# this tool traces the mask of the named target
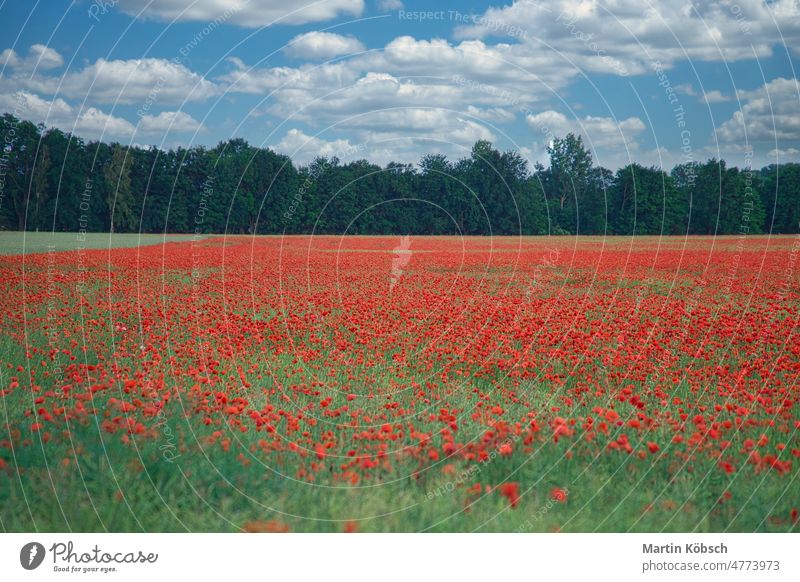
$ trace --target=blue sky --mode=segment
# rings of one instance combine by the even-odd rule
[[[168,147],[208,144],[240,136],[256,145],[271,147],[303,163],[318,155],[415,163],[424,153],[441,152],[453,158],[465,156],[476,139],[489,139],[500,149],[519,149],[531,162],[546,161],[546,143],[571,131],[583,135],[598,163],[613,169],[632,161],[669,167],[680,162],[721,156],[734,165],[800,161],[800,90],[794,65],[800,46],[800,4],[796,0],[707,2],[620,0],[605,2],[422,2],[391,0],[333,0],[286,2],[271,0],[161,0],[33,1],[13,0],[1,5],[0,109],[92,139]]]

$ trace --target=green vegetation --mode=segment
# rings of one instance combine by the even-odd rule
[[[0,131],[16,136],[2,157],[3,195],[0,205],[0,229],[55,231],[267,234],[288,233],[520,235],[524,234],[794,234],[800,227],[800,164],[773,165],[760,169],[728,167],[724,161],[712,160],[682,164],[667,172],[633,163],[615,172],[595,166],[581,139],[571,134],[550,144],[550,167],[538,165],[531,170],[518,152],[499,152],[486,141],[476,142],[469,157],[454,162],[439,154],[425,156],[416,167],[392,162],[383,168],[363,160],[317,159],[305,167],[295,167],[289,158],[235,138],[210,149],[200,146],[167,150],[90,142],[56,129],[47,129],[5,114],[0,121]]]
[[[37,232],[0,232],[0,255],[7,255],[70,251],[84,249],[128,248],[191,240],[193,235],[174,235],[119,233],[93,233]]]

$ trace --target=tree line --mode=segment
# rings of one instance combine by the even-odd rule
[[[305,166],[294,165],[289,157],[235,138],[209,148],[198,146],[166,150],[84,140],[55,128],[48,128],[4,114],[0,123],[0,229],[13,230],[178,233],[461,234],[465,235],[564,234],[724,234],[797,233],[800,229],[800,164],[770,165],[760,169],[728,167],[722,159],[679,164],[670,172],[633,163],[614,172],[597,166],[578,135],[555,139],[548,148],[549,166],[538,164],[531,168],[518,151],[499,152],[488,141],[476,141],[468,157],[453,161],[440,154],[425,155],[417,165],[392,163],[382,167],[362,159],[344,162],[336,157],[320,157]]]

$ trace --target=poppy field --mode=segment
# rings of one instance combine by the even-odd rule
[[[480,531],[528,532],[797,531],[800,506],[800,341],[800,243],[797,237],[584,237],[210,236],[130,248],[103,248],[0,256],[2,333],[0,348],[0,521],[3,531],[198,531],[313,532]]]

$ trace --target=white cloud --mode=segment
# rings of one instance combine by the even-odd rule
[[[283,95],[289,97],[291,92],[303,92],[304,95],[331,91],[338,87],[342,87],[353,83],[358,77],[358,73],[349,62],[326,63],[320,66],[303,65],[297,68],[290,67],[250,68],[238,59],[232,62],[235,69],[215,80],[217,83],[226,85],[229,91],[264,95],[275,90],[281,90],[277,97]]]
[[[185,112],[163,112],[155,116],[145,115],[141,117],[138,128],[127,119],[107,113],[96,107],[78,107],[71,105],[61,98],[50,100],[26,91],[0,94],[0,110],[11,111],[25,119],[50,127],[54,126],[87,139],[116,140],[127,140],[136,136],[163,137],[172,132],[179,133],[193,131],[200,128],[200,124]]]
[[[655,59],[667,67],[681,60],[729,61],[768,57],[777,43],[796,49],[800,44],[800,4],[793,0],[778,0],[769,3],[757,0],[687,2],[683,0],[670,0],[643,3],[639,0],[618,0],[606,3],[563,0],[546,3],[529,0],[516,0],[512,5],[490,8],[473,22],[457,28],[457,38],[505,37],[548,53],[566,67],[576,66],[590,71],[623,74],[634,74],[646,72]]]
[[[477,140],[494,140],[495,136],[487,127],[457,112],[440,109],[402,108],[394,109],[369,111],[346,119],[337,123],[337,127],[362,130],[362,136],[365,141],[379,141],[404,136],[420,137],[424,139],[470,146]]]
[[[149,134],[156,134],[163,133],[168,131],[182,133],[194,132],[202,128],[201,123],[186,113],[181,111],[173,111],[169,112],[162,112],[155,116],[149,115],[144,115],[139,124],[139,129],[143,132]]]
[[[168,21],[191,21],[228,23],[246,27],[260,27],[275,23],[288,24],[299,24],[329,20],[343,15],[358,16],[364,11],[364,0],[302,0],[298,2],[288,2],[281,0],[118,0],[119,8],[128,14]]]
[[[744,103],[739,111],[735,112],[732,118],[723,123],[717,130],[718,137],[724,142],[744,144],[748,142],[780,142],[800,140],[800,84],[796,79],[778,78],[753,91],[742,90],[737,92],[737,97]]]
[[[442,39],[418,40],[404,35],[388,43],[384,50],[360,54],[345,60],[316,66],[249,68],[241,61],[232,61],[234,69],[214,82],[228,85],[229,90],[268,96],[267,107],[270,113],[281,118],[292,118],[309,123],[322,124],[362,112],[397,107],[442,107],[489,120],[513,117],[502,110],[531,108],[564,87],[576,72],[566,70],[542,53],[532,54],[525,48],[504,44],[489,46],[480,41],[469,41],[453,45]]]
[[[60,98],[50,101],[32,93],[21,91],[14,94],[0,94],[0,109],[19,112],[22,118],[49,126],[55,126],[66,131],[73,132],[82,137],[93,139],[118,139],[127,138],[133,135],[136,128],[127,120],[109,115],[95,107],[75,108]]]
[[[264,104],[251,114],[268,113],[278,119],[300,122],[363,142],[374,143],[391,143],[391,150],[399,161],[417,161],[420,153],[435,150],[451,155],[463,156],[477,139],[495,139],[491,125],[508,123],[534,108],[542,109],[542,101],[565,87],[576,72],[565,69],[542,52],[533,52],[521,45],[499,44],[491,46],[477,39],[454,44],[442,39],[421,40],[402,35],[388,43],[382,51],[371,51],[337,62],[314,65],[250,68],[239,59],[231,61],[233,69],[213,82],[228,87],[230,91],[250,93],[264,97]],[[377,159],[375,152],[371,148],[370,159]]]
[[[800,161],[800,149],[791,147],[784,149],[771,149],[766,155],[767,163],[779,163],[796,162]]]
[[[718,90],[712,90],[705,92],[702,96],[702,100],[709,104],[718,103],[729,101],[733,98],[723,94]]]
[[[64,62],[62,57],[58,52],[53,49],[41,44],[35,44],[30,47],[26,57],[21,57],[12,49],[6,49],[0,53],[0,68],[4,65],[19,72],[28,72],[36,70],[43,70],[56,68],[62,66]]]
[[[732,97],[728,96],[717,90],[709,90],[699,94],[691,83],[676,85],[674,88],[677,93],[697,98],[701,102],[709,104],[731,101]]]
[[[365,50],[364,45],[356,38],[327,32],[313,31],[299,35],[292,39],[284,50],[286,54],[293,57],[314,60],[331,58],[342,55],[355,53]]]
[[[378,9],[384,12],[395,10],[399,10],[404,8],[404,3],[400,0],[379,0],[377,4],[378,4]]]
[[[67,72],[60,77],[36,73],[28,74],[23,63],[9,76],[0,79],[0,90],[11,91],[22,89],[41,94],[55,95],[84,100],[95,103],[112,103],[142,105],[146,103],[180,104],[186,101],[205,100],[221,93],[221,88],[181,64],[177,64],[167,59],[151,58],[124,60],[106,60],[101,58],[84,68]],[[38,53],[53,66],[58,59],[47,50]],[[29,64],[30,56],[24,61]]]
[[[69,97],[82,98],[88,94],[90,99],[98,102],[136,104],[150,99],[158,102],[169,103],[181,103],[185,100],[204,100],[219,93],[218,87],[200,75],[191,71],[182,64],[177,64],[165,59],[151,58],[107,61],[101,58],[93,64],[75,73],[67,73],[63,79],[60,92]]]
[[[639,134],[646,129],[645,125],[637,116],[621,120],[616,120],[610,117],[600,117],[588,116],[572,119],[557,111],[549,110],[538,114],[527,115],[526,120],[528,124],[541,138],[539,143],[545,143],[554,137],[562,137],[571,132],[583,136],[587,146],[596,150],[635,150],[639,147],[636,139]]]
[[[699,94],[691,83],[676,85],[674,88],[677,93],[697,98],[701,102],[709,104],[719,103],[729,101],[733,98],[724,94],[718,90],[709,90]]]
[[[383,166],[391,162],[415,164],[419,161],[421,153],[441,153],[453,159],[469,155],[470,148],[473,142],[463,145],[426,139],[383,133],[364,132],[355,140],[340,138],[327,140],[318,136],[311,136],[298,129],[290,129],[278,143],[269,147],[292,157],[297,164],[307,164],[315,158],[320,156],[329,157],[337,156],[343,164],[362,159],[367,159],[371,162]]]
[[[506,108],[499,107],[487,108],[479,108],[469,104],[466,109],[467,114],[473,117],[494,123],[504,123],[513,121],[516,117],[513,111]]]
[[[400,154],[403,161],[418,157],[418,152],[428,147],[420,145],[420,140],[436,144],[445,144],[440,147],[468,147],[480,139],[494,140],[495,136],[481,121],[504,122],[514,118],[512,113],[502,108],[480,108],[469,104],[470,97],[464,88],[444,82],[421,84],[398,78],[386,73],[368,73],[340,89],[332,89],[339,85],[335,82],[323,88],[327,93],[320,92],[320,83],[314,82],[314,78],[329,79],[332,70],[342,73],[337,69],[319,69],[299,72],[290,86],[276,90],[268,110],[275,116],[311,124],[338,132],[346,131],[360,142],[377,143],[392,141],[395,152],[402,141],[402,147],[418,146],[414,156]],[[280,77],[292,78],[282,70]],[[352,79],[352,71],[345,75]],[[260,81],[268,82],[263,76]]]
[[[307,163],[317,157],[337,157],[346,161],[359,151],[359,146],[351,143],[346,139],[340,139],[328,141],[318,137],[308,135],[298,129],[290,129],[282,139],[272,147],[277,151],[290,156],[295,160],[301,163]]]

